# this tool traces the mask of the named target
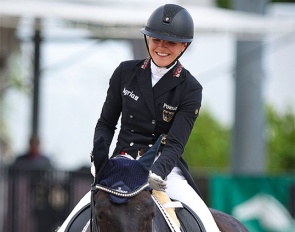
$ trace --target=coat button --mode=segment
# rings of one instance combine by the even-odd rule
[[[134,130],[131,130],[131,133],[134,133]]]
[[[152,124],[155,124],[157,122],[154,120],[152,120]]]
[[[150,147],[151,147],[154,145],[152,144],[147,145]]]
[[[131,141],[130,146],[133,146],[134,144],[134,142],[132,142]]]
[[[133,115],[128,116],[131,118],[133,118]]]

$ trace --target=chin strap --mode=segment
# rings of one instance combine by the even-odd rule
[[[174,64],[184,53],[191,43],[192,42],[187,42],[187,46],[185,47],[184,51],[180,53],[176,59],[169,64],[170,65],[165,66],[165,68],[169,69],[170,67],[174,65]],[[152,58],[151,53],[150,55],[148,43],[147,37],[144,33],[144,38],[146,46],[148,53],[151,58],[153,62],[156,66],[160,67],[162,66],[159,66],[156,64]]]

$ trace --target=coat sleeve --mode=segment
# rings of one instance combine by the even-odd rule
[[[170,129],[166,140],[166,144],[163,149],[161,154],[150,170],[160,176],[164,179],[171,171],[177,164],[183,152],[197,117],[201,106],[202,94],[202,87],[199,83],[195,83],[190,90],[185,92],[182,101],[178,110],[176,114],[172,125]]]
[[[122,108],[121,89],[121,80],[122,62],[116,69],[113,74],[110,80],[106,98],[101,111],[100,117],[97,122],[95,129],[94,138],[94,143],[101,137],[103,137],[108,150],[112,141],[121,112]]]

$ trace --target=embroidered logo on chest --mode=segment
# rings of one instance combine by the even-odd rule
[[[172,106],[165,103],[163,105],[163,121],[168,122],[170,122],[172,119],[178,107],[176,106]]]
[[[139,96],[137,96],[133,91],[127,90],[124,86],[123,92],[122,92],[124,96],[126,96],[133,100],[135,100],[137,102],[139,98]]]

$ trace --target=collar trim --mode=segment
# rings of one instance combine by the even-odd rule
[[[179,76],[180,78],[180,75],[183,69],[183,67],[179,62],[179,64],[176,68],[173,74],[173,76],[178,78]]]
[[[147,57],[144,62],[144,63],[141,67],[142,69],[146,69],[146,67],[147,67],[149,62],[151,59],[151,57]]]
[[[181,63],[179,61],[177,66],[177,63],[176,66],[175,70],[173,74],[173,77],[178,77],[176,78],[180,77],[181,73],[183,69],[183,67]],[[143,64],[142,66],[141,64],[141,68],[145,70],[147,68],[149,61],[150,63],[151,58],[150,56],[146,58]]]

